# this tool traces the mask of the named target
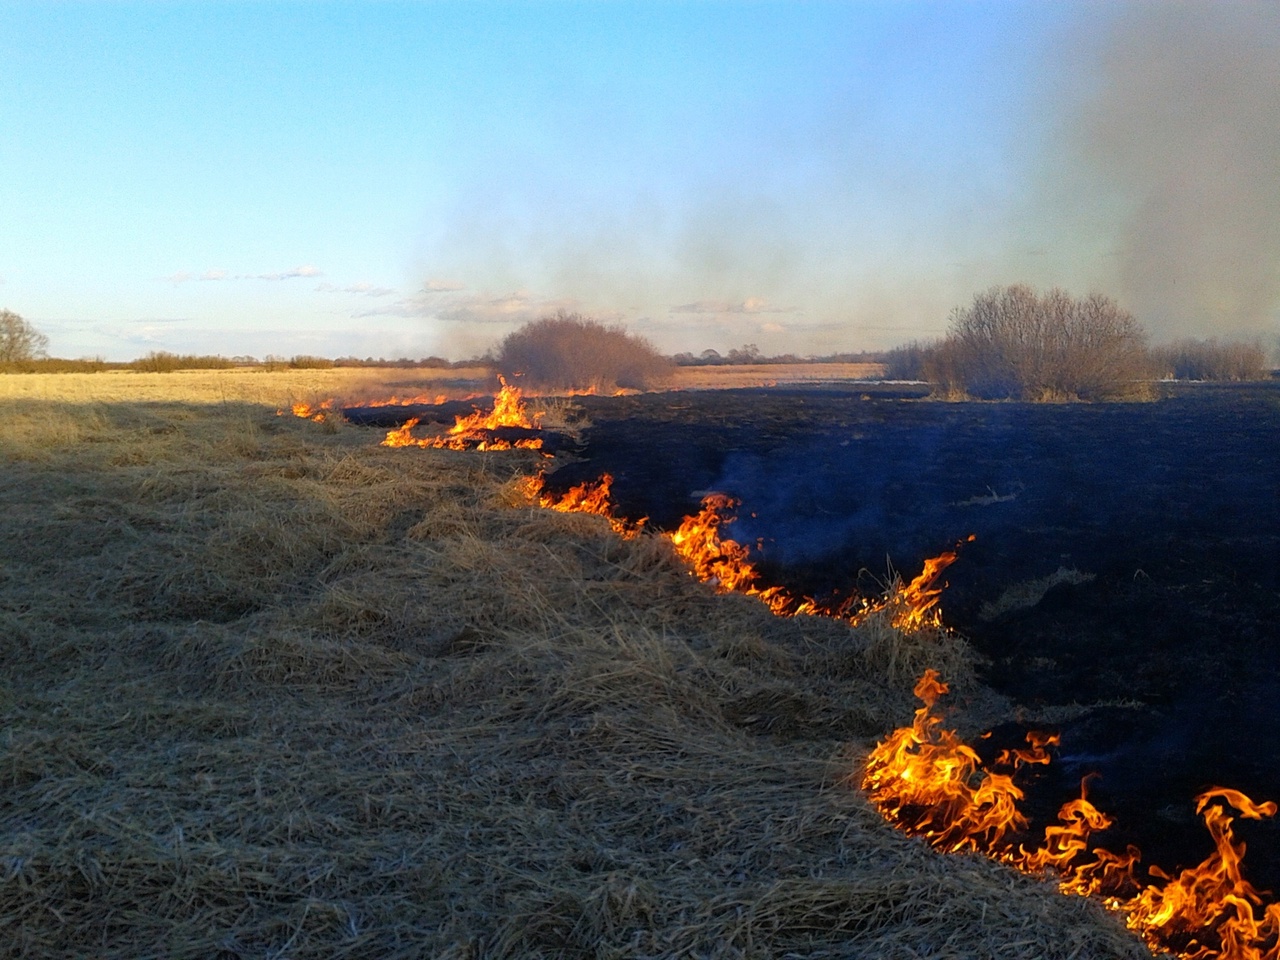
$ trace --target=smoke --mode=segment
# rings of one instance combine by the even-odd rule
[[[1073,58],[1077,104],[1067,112],[1068,151],[1083,161],[1085,197],[1104,207],[1114,245],[1113,276],[1121,298],[1159,339],[1181,336],[1257,336],[1275,332],[1280,304],[1280,3],[1157,4],[1134,6],[1113,19],[1094,43],[1080,36],[1066,47],[1078,58],[1080,45],[1092,46],[1083,61]]]

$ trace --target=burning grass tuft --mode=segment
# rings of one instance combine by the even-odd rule
[[[892,678],[944,654],[884,624],[776,617],[753,598],[717,595],[689,577],[663,539],[618,537],[604,518],[521,506],[513,483],[536,466],[538,455],[385,450],[368,431],[275,415],[274,407],[105,404],[75,407],[29,402],[0,410],[0,938],[6,955],[119,957],[695,957],[993,955],[1016,958],[1143,956],[1143,948],[1097,906],[973,857],[944,860],[892,829],[846,780],[870,744],[911,708],[908,693]],[[962,646],[941,667],[981,704]]]

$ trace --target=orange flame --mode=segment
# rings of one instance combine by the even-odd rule
[[[611,502],[610,495],[613,477],[605,472],[597,483],[585,482],[571,488],[559,498],[545,492],[545,483],[542,476],[529,476],[517,481],[516,490],[530,502],[545,508],[568,513],[576,512],[593,514],[605,517],[614,531],[625,539],[633,539],[641,533],[647,518],[632,522],[615,516]]]
[[[471,415],[457,417],[445,436],[415,439],[411,431],[419,422],[418,418],[411,419],[401,426],[388,432],[381,445],[391,447],[415,446],[425,448],[468,450],[540,449],[543,445],[542,438],[528,438],[511,441],[493,438],[490,434],[495,430],[504,427],[514,427],[532,430],[540,429],[541,414],[534,414],[531,418],[527,413],[521,390],[501,380],[502,388],[495,397],[493,410],[487,414],[477,408]]]
[[[874,600],[850,600],[829,604],[793,594],[781,586],[763,586],[760,573],[750,558],[751,548],[721,534],[719,528],[733,520],[732,512],[739,502],[726,494],[714,493],[703,498],[699,512],[684,519],[676,531],[662,534],[688,565],[693,576],[714,586],[719,593],[739,593],[757,598],[778,616],[816,615],[827,616],[856,623],[881,610],[891,610],[893,624],[902,630],[915,630],[942,624],[937,606],[942,587],[936,584],[942,572],[957,558],[953,551],[926,561],[924,571],[907,585],[894,585],[885,597]],[[583,483],[559,499],[543,494],[543,480],[539,477],[522,480],[519,488],[525,498],[542,506],[566,512],[588,512],[605,516],[619,533],[629,537],[637,534],[645,520],[633,522],[618,517],[609,498],[612,477],[606,473],[596,484]],[[407,433],[415,423],[411,422],[388,435],[385,445],[421,444]]]
[[[311,405],[304,402],[296,402],[291,405],[291,412],[295,417],[312,420],[318,423],[324,423],[333,408],[334,400],[326,399],[316,406]],[[283,410],[278,410],[276,415],[283,415]]]
[[[1201,863],[1172,876],[1153,866],[1149,871],[1153,881],[1144,885],[1133,876],[1140,852],[1131,845],[1124,855],[1088,846],[1090,836],[1111,826],[1112,820],[1087,801],[1087,777],[1079,798],[1063,805],[1058,816],[1061,825],[1046,827],[1042,844],[1034,850],[1006,843],[1007,835],[1024,831],[1028,823],[1016,804],[1024,795],[1007,774],[984,769],[977,753],[943,724],[933,707],[949,688],[929,669],[914,689],[924,705],[916,712],[911,726],[898,729],[870,752],[862,779],[863,790],[889,821],[945,852],[974,851],[986,853],[1027,873],[1056,872],[1064,893],[1103,896],[1106,906],[1120,913],[1154,952],[1168,952],[1188,960],[1278,960],[1280,956],[1280,903],[1270,902],[1241,874],[1245,845],[1234,838],[1228,805],[1251,819],[1270,818],[1278,811],[1275,802],[1256,803],[1237,790],[1215,787],[1195,799],[1212,837],[1216,850]],[[1013,767],[1049,762],[1044,748],[1056,742],[1055,737],[1031,732],[1028,748],[1002,752],[995,764]]]

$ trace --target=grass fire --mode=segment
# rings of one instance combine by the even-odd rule
[[[1269,825],[1275,806],[1231,785],[1188,792],[1183,799],[1211,850],[1185,862],[1129,848],[1122,829],[1132,818],[1105,805],[1110,771],[1059,801],[1056,818],[1036,798],[1055,769],[1075,770],[1072,724],[1094,709],[1024,706],[982,680],[994,661],[943,622],[944,577],[958,582],[959,608],[993,608],[992,631],[1096,580],[1062,574],[1020,594],[1006,577],[965,602],[966,568],[991,569],[992,512],[1023,508],[1033,483],[946,492],[966,527],[937,524],[914,579],[787,582],[763,523],[773,517],[736,452],[701,468],[700,451],[782,434],[763,412],[788,410],[787,443],[804,442],[802,410],[876,455],[874,424],[891,415],[914,431],[929,406],[887,395],[757,392],[751,429],[724,426],[743,392],[533,399],[506,385],[489,405],[471,387],[423,388],[406,405],[281,397],[262,402],[9,401],[0,434],[4,452],[1,715],[0,901],[7,940],[17,955],[287,956],[913,956],[945,952],[1016,957],[1276,957],[1277,906],[1253,876],[1253,827]],[[359,426],[357,407],[419,422],[411,451],[380,443],[386,433]],[[657,442],[683,444],[687,506],[655,467]],[[840,444],[805,449],[816,478]],[[841,508],[840,498],[809,496],[805,503]],[[867,419],[842,427],[835,409]]]

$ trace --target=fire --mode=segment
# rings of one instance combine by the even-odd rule
[[[1065,894],[1098,895],[1157,953],[1167,952],[1189,960],[1278,960],[1280,956],[1280,903],[1270,902],[1241,874],[1245,845],[1233,837],[1231,807],[1250,819],[1270,818],[1278,811],[1275,802],[1256,803],[1239,791],[1217,786],[1196,797],[1197,807],[1214,841],[1215,850],[1201,863],[1174,876],[1152,866],[1145,884],[1134,876],[1140,853],[1132,846],[1123,854],[1089,846],[1090,835],[1107,829],[1113,822],[1088,801],[1086,778],[1079,798],[1065,803],[1057,815],[1061,825],[1047,827],[1039,847],[1013,846],[1006,838],[1024,832],[1028,823],[1016,804],[1025,796],[1011,777],[1020,765],[1050,762],[1045,748],[1057,742],[1052,735],[1028,733],[1028,748],[1002,752],[992,766],[1009,768],[1007,773],[985,769],[977,753],[944,725],[934,706],[949,689],[931,669],[916,683],[915,694],[923,702],[909,727],[900,728],[870,752],[862,778],[863,789],[888,821],[945,852],[980,851],[1030,874],[1053,872]]]
[[[738,500],[717,492],[703,498],[699,512],[685,517],[677,530],[661,534],[688,565],[693,576],[714,586],[719,593],[740,593],[761,600],[778,616],[816,615],[837,618],[855,624],[880,611],[890,610],[893,626],[908,631],[940,626],[941,621],[937,606],[942,588],[936,584],[942,572],[957,558],[952,551],[926,561],[924,571],[904,587],[900,582],[879,599],[826,603],[796,595],[782,587],[765,585],[747,546],[721,534],[720,527],[732,521]],[[605,516],[619,533],[630,538],[637,535],[645,521],[629,521],[617,516],[610,499],[611,475],[605,474],[596,484],[584,483],[557,499],[544,493],[542,477],[532,477],[520,482],[519,489],[526,500],[561,512],[587,512]],[[391,446],[423,443],[409,436],[412,422],[391,433],[384,443]]]
[[[924,705],[916,711],[912,726],[899,729],[869,755],[862,786],[883,815],[907,832],[927,839],[932,845],[945,852],[984,851],[996,848],[1008,832],[1023,830],[1028,823],[1015,804],[1025,796],[1008,773],[992,773],[981,769],[980,757],[953,732],[942,727],[942,718],[932,712],[938,698],[950,690],[934,670],[928,670],[913,690]],[[1032,762],[1042,762],[1044,744],[1032,743]],[[1013,755],[1011,766],[1015,769],[1023,760]]]
[[[759,598],[776,614],[783,616],[810,615],[828,616],[856,624],[881,611],[890,611],[892,625],[906,632],[942,626],[938,604],[943,587],[937,584],[941,575],[958,557],[954,550],[926,560],[922,573],[905,585],[895,580],[883,596],[874,600],[854,599],[829,603],[795,595],[780,586],[762,586],[760,573],[750,559],[750,547],[720,534],[720,527],[733,519],[732,512],[739,501],[716,492],[704,498],[699,513],[686,518],[675,532],[667,534],[678,554],[688,562],[697,579],[712,583],[721,593],[736,592]]]
[[[494,397],[494,408],[489,414],[477,409],[470,415],[458,417],[445,436],[415,439],[411,431],[419,422],[418,418],[411,419],[401,426],[388,432],[381,445],[390,447],[404,447],[443,448],[459,450],[485,450],[540,449],[544,441],[539,437],[522,438],[512,441],[493,437],[491,432],[506,427],[534,430],[540,429],[541,414],[528,415],[521,390],[501,380],[501,391]]]
[[[291,412],[295,417],[312,420],[318,423],[325,422],[333,408],[333,402],[330,398],[315,406],[302,402],[296,402],[291,405]],[[283,410],[278,410],[277,415],[284,415]]]
[[[573,487],[559,498],[545,492],[545,482],[541,475],[522,478],[516,485],[517,491],[527,500],[544,508],[566,513],[577,512],[594,514],[605,517],[614,531],[625,539],[634,539],[641,533],[647,518],[632,522],[615,516],[610,499],[610,489],[614,478],[606,472],[596,483],[585,482]]]
[[[431,396],[421,394],[407,398],[401,398],[393,394],[390,398],[379,400],[372,400],[360,401],[358,405],[362,407],[376,407],[422,405],[441,405],[448,400],[447,394],[438,394]],[[472,399],[478,395],[474,394],[460,399]]]

